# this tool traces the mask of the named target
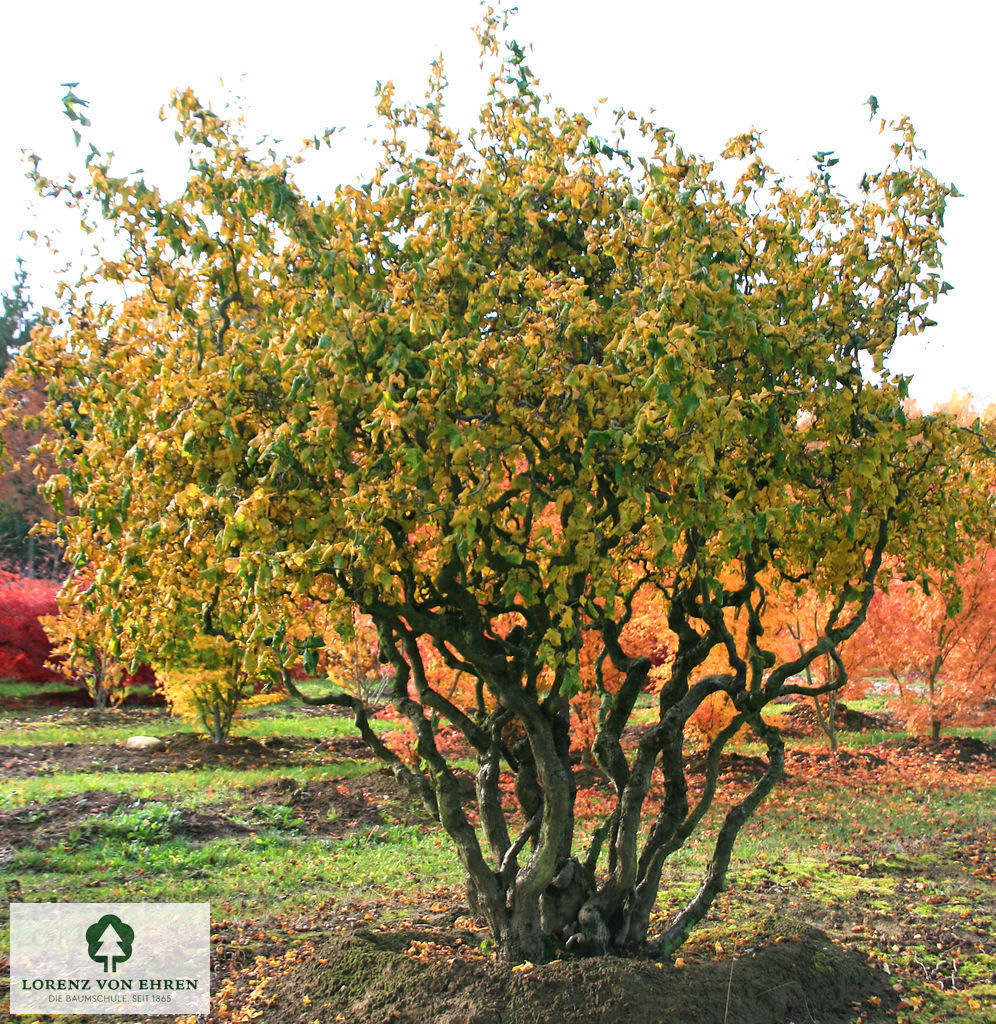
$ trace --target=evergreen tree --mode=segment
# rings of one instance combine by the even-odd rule
[[[18,258],[13,290],[9,294],[4,293],[2,297],[3,312],[0,318],[0,376],[5,372],[12,358],[24,343],[29,339],[31,331],[40,318],[32,312],[28,295],[28,276],[22,259]]]

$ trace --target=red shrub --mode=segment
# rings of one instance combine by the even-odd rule
[[[52,645],[40,621],[42,617],[60,615],[56,597],[62,584],[57,581],[29,579],[0,569],[0,679],[15,679],[32,682],[48,682],[65,679],[70,675],[51,665]],[[126,673],[121,680],[117,701],[133,696],[136,688],[145,688],[154,692],[156,677],[151,667],[142,664],[133,675]],[[162,701],[155,693],[140,695],[142,700]],[[85,692],[84,680],[75,679],[81,688]]]
[[[59,678],[57,673],[45,663],[50,654],[50,643],[39,620],[40,616],[59,614],[55,596],[59,588],[59,582],[23,578],[11,573],[0,571],[0,678],[15,678],[27,681],[51,681]]]

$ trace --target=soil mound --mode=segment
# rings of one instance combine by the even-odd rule
[[[835,709],[834,723],[837,730],[851,732],[863,732],[871,730],[889,731],[895,728],[896,723],[888,713],[870,714],[851,708],[843,702],[838,702]],[[812,735],[819,731],[819,727],[815,710],[808,699],[800,699],[789,705],[774,705],[771,709],[779,712],[784,722],[782,730],[786,735],[803,736]]]
[[[851,750],[841,749],[835,754],[825,750],[794,750],[790,749],[786,751],[786,776],[790,780],[798,774],[805,780],[811,772],[818,769],[832,770],[846,776],[852,772],[876,772],[888,764],[888,751],[880,747],[861,750]]]
[[[761,944],[734,960],[697,962],[677,967],[645,960],[610,957],[556,961],[542,966],[513,968],[485,958],[415,959],[401,951],[411,934],[362,932],[315,941],[311,955],[292,972],[274,981],[263,1016],[271,1024],[303,1024],[317,1013],[359,1024],[541,1024],[569,1021],[575,1024],[657,1024],[668,1020],[713,1024],[771,1024],[793,1020],[812,1020],[827,1024],[854,1021],[856,1006],[892,1006],[896,998],[885,977],[862,954],[833,943],[824,933],[801,924],[797,933],[761,938]]]
[[[904,740],[897,745],[904,751],[917,751],[933,755],[948,763],[992,767],[996,767],[996,746],[974,737],[954,737],[942,737],[936,741],[913,737]]]
[[[753,755],[728,751],[724,751],[720,758],[720,778],[727,782],[733,781],[751,783],[763,776],[768,766],[767,762],[764,758]],[[694,773],[704,775],[707,767],[706,751],[698,751],[689,758],[688,767]]]

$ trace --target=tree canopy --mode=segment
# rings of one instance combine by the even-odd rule
[[[940,291],[941,224],[951,189],[927,171],[910,122],[883,123],[893,159],[864,178],[857,199],[834,186],[829,154],[819,154],[809,182],[793,184],[767,165],[757,131],[730,140],[718,165],[682,150],[671,130],[621,110],[609,138],[596,137],[591,119],[545,100],[521,50],[490,16],[480,30],[483,55],[496,66],[477,127],[464,135],[445,122],[443,69],[435,65],[424,103],[406,106],[382,86],[383,160],[370,179],[315,201],[298,190],[291,160],[257,152],[188,90],[173,98],[179,141],[192,152],[186,190],[170,199],[139,177],[119,177],[92,147],[82,194],[115,228],[121,249],[78,286],[60,320],[43,327],[24,360],[24,372],[48,379],[51,423],[62,423],[51,495],[69,494],[76,508],[60,527],[72,559],[92,575],[91,603],[111,620],[121,653],[143,659],[181,659],[205,633],[235,644],[245,673],[276,677],[298,661],[313,669],[329,618],[349,638],[358,611],[372,620],[398,709],[412,722],[416,762],[391,761],[451,835],[468,876],[468,891],[507,958],[541,960],[547,939],[584,954],[645,946],[666,956],[679,946],[722,887],[736,834],[782,773],[782,740],[761,711],[783,694],[809,691],[800,674],[852,635],[865,616],[885,557],[910,577],[964,560],[990,509],[973,484],[974,436],[941,416],[905,416],[906,381],[886,364],[897,339],[922,331]],[[719,753],[745,723],[766,746],[768,769],[747,796],[724,805],[709,871],[698,893],[658,936],[649,929],[665,862],[704,821],[718,789]],[[575,829],[571,697],[585,686],[599,701],[593,752],[611,787],[611,811],[592,836]],[[788,655],[765,635],[768,596],[805,585],[826,609],[811,642]],[[737,717],[710,743],[705,791],[689,792],[684,727],[703,700],[720,691],[732,698]],[[477,759],[477,821],[464,809],[454,765],[437,739],[441,728],[457,731]],[[651,599],[671,640],[663,680],[648,687],[656,647],[643,630],[625,633],[636,606]],[[652,689],[653,722],[634,746],[622,742],[636,704]],[[38,181],[44,191],[70,196],[80,185]]]

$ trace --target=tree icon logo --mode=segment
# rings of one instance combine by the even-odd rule
[[[90,959],[97,963],[103,963],[105,972],[116,972],[117,965],[128,960],[132,954],[132,943],[134,939],[134,930],[114,914],[106,914],[88,928],[85,934],[88,945],[88,952]]]

